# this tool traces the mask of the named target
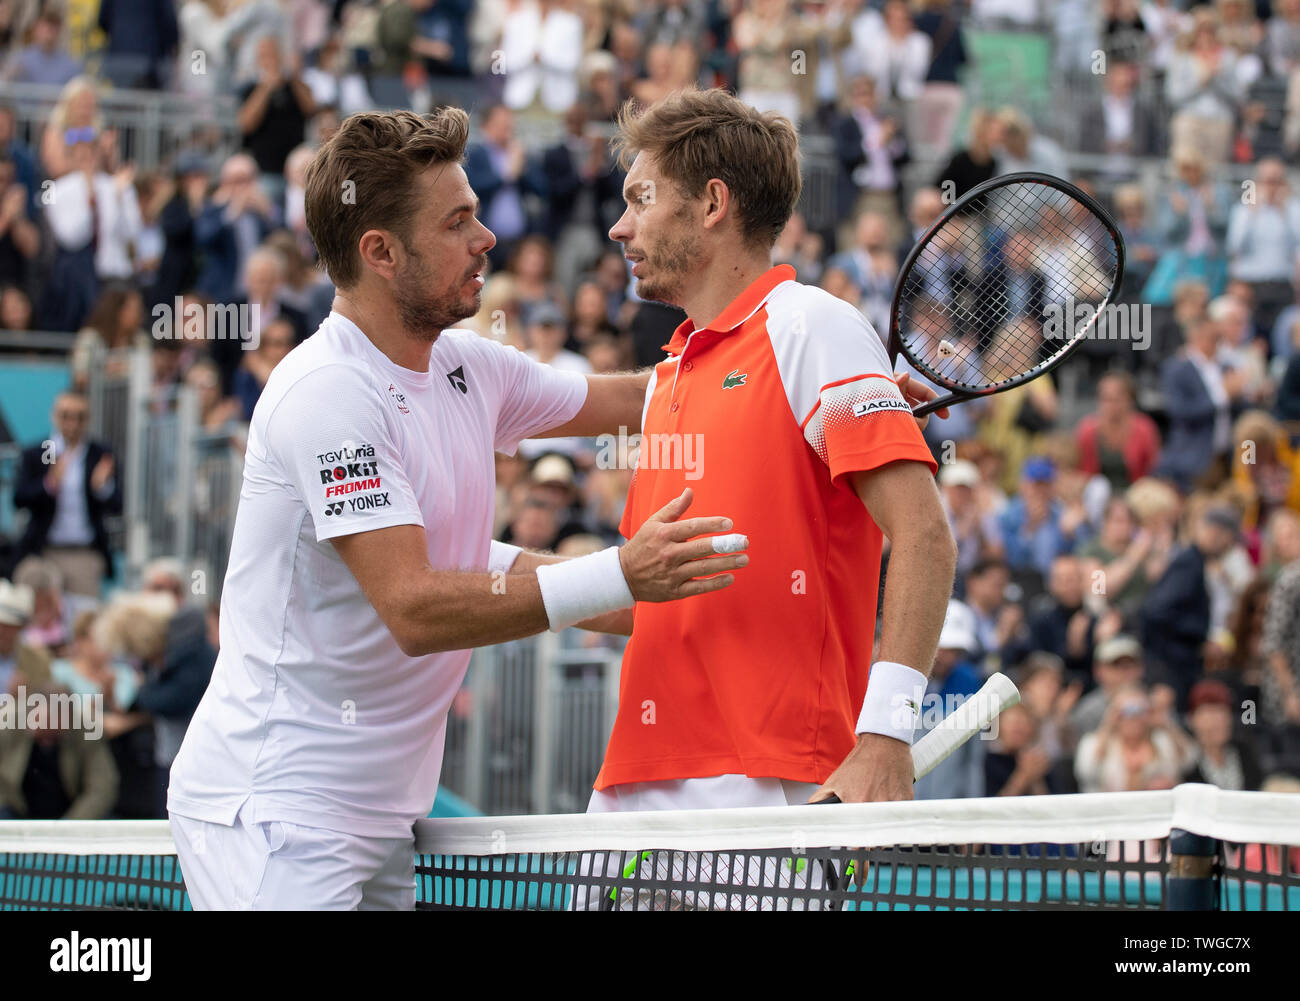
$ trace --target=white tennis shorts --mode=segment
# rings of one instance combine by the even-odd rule
[[[581,857],[569,905],[571,910],[638,909],[663,910],[750,910],[821,909],[817,900],[783,899],[780,890],[819,890],[824,886],[825,874],[820,864],[807,864],[794,854],[787,858],[769,854],[707,852],[609,853],[592,852]],[[820,786],[786,780],[731,774],[701,778],[631,783],[593,792],[587,812],[596,813],[803,805]],[[617,882],[635,875],[678,889],[618,889]],[[582,876],[597,877],[599,884],[582,882]]]
[[[227,826],[171,813],[170,824],[184,880],[194,910],[413,910],[415,901],[414,838],[372,838],[278,821],[249,823],[246,803],[232,826]]]

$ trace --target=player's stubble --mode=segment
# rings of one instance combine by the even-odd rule
[[[436,292],[438,272],[430,263],[428,255],[419,253],[412,247],[404,245],[408,262],[394,280],[392,294],[403,328],[412,336],[433,343],[442,331],[477,313],[481,305],[482,288],[471,286],[469,277],[487,267],[486,255],[480,258],[475,268],[462,276],[454,287]]]
[[[637,277],[636,293],[640,298],[677,306],[681,305],[688,276],[701,270],[702,258],[699,236],[689,230],[691,213],[690,206],[682,206],[674,213],[672,229],[652,243],[645,241],[647,245],[640,252],[647,275]],[[637,254],[637,249],[629,249],[630,253]]]

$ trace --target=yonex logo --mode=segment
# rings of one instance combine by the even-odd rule
[[[747,373],[740,373],[738,369],[735,369],[725,377],[722,386],[723,389],[733,388],[745,385],[747,378]]]
[[[459,390],[463,395],[467,395],[468,391],[468,387],[464,375],[463,366],[459,366],[454,370],[446,375],[452,386]]]

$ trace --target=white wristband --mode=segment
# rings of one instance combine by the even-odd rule
[[[855,733],[874,733],[892,737],[910,744],[916,727],[919,723],[923,698],[928,682],[923,674],[900,663],[881,661],[873,665],[869,674],[868,687]]]
[[[493,572],[500,571],[509,571],[519,556],[524,550],[520,547],[493,540],[490,544],[490,550],[488,562],[488,570]]]
[[[617,547],[611,547],[597,553],[558,563],[538,566],[537,575],[544,605],[552,631],[557,631],[593,617],[632,606],[635,601],[624,576]]]

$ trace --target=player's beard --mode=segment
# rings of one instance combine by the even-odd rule
[[[683,230],[667,235],[654,245],[645,247],[645,268],[649,273],[647,277],[637,277],[635,292],[640,298],[678,306],[682,305],[688,276],[701,270],[700,240],[696,234]]]
[[[425,257],[407,247],[408,263],[394,281],[392,294],[403,327],[412,336],[432,342],[446,329],[478,312],[481,304],[481,288],[470,295],[464,294],[465,280],[460,281],[453,289],[439,293],[429,291],[436,282],[435,273],[424,265]]]

